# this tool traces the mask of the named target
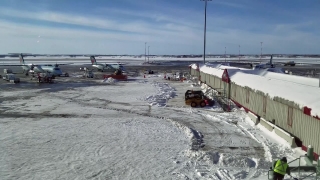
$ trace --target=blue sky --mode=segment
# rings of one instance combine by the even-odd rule
[[[32,53],[67,54],[144,54],[146,41],[151,54],[203,54],[204,3],[199,0],[92,0],[88,1],[72,0],[0,0],[0,54],[17,52]],[[213,0],[208,2],[207,13],[207,54],[224,54],[226,46],[227,54],[238,54],[240,49],[240,54],[260,54],[262,41],[263,53],[304,54],[320,54],[320,0],[314,0],[258,0]]]

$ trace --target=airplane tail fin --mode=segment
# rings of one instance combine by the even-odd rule
[[[91,56],[90,59],[92,64],[97,64],[96,60],[94,56]]]
[[[19,55],[20,63],[21,65],[25,65],[25,62],[22,54]]]
[[[272,62],[273,58],[273,55],[271,55],[270,61],[270,65],[273,65],[273,60]]]

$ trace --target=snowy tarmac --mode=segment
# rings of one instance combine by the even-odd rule
[[[289,160],[294,158],[297,154],[296,150],[291,148],[283,141],[259,127],[254,126],[243,111],[236,109],[229,113],[223,112],[219,105],[203,108],[192,108],[184,104],[184,92],[188,89],[202,89],[189,81],[180,82],[164,80],[161,73],[157,75],[147,75],[145,79],[141,74],[126,82],[104,81],[97,79],[90,80],[74,77],[58,78],[56,83],[22,87],[13,85],[1,84],[0,97],[0,179],[175,179],[265,179],[272,160],[286,155]]]

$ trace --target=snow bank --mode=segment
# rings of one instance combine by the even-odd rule
[[[117,80],[112,78],[113,77],[109,77],[109,78],[103,80],[102,82],[105,83],[109,84],[113,84],[119,82]]]

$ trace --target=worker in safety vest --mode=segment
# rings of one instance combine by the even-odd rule
[[[273,168],[274,174],[274,180],[283,180],[286,173],[289,175],[290,175],[289,164],[288,166],[286,157],[283,157],[283,158],[273,163],[275,164],[273,164],[274,170]]]

